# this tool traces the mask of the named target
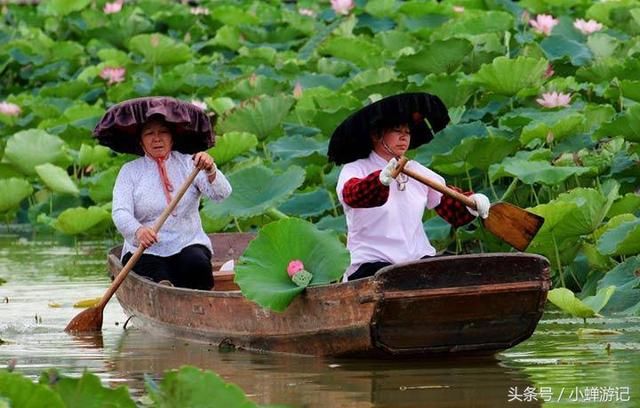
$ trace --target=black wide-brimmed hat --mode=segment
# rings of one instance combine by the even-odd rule
[[[328,153],[329,160],[338,164],[345,164],[359,159],[368,157],[373,148],[371,133],[374,131],[402,124],[407,124],[411,132],[410,150],[428,142],[433,139],[435,133],[443,129],[450,121],[446,106],[437,96],[422,92],[416,93],[405,93],[387,97],[368,105],[351,115],[340,124],[333,133],[329,142]]]
[[[118,152],[144,155],[140,142],[139,136],[143,126],[149,119],[159,117],[171,126],[173,138],[173,149],[183,153],[191,154],[209,149],[214,143],[214,138],[211,120],[203,110],[193,104],[169,97],[143,97],[124,101],[111,107],[97,124],[93,133],[100,143]]]

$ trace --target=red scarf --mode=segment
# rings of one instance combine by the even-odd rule
[[[159,171],[160,179],[163,189],[167,204],[171,202],[172,197],[171,196],[171,192],[173,192],[174,188],[170,180],[169,181],[167,170],[165,165],[165,161],[170,157],[170,152],[166,157],[162,158],[163,157],[157,158],[152,158],[156,163]],[[176,212],[175,209],[172,213],[173,216],[176,216]]]

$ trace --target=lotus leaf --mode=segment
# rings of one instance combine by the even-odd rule
[[[111,151],[108,147],[99,145],[91,146],[84,144],[82,144],[80,148],[78,160],[78,164],[81,166],[96,166],[101,164],[109,160],[111,156]]]
[[[220,203],[215,203],[211,201],[206,201],[203,210],[209,217],[215,219],[229,216],[243,218],[259,215],[272,208],[276,208],[288,198],[304,181],[304,170],[299,167],[290,167],[285,173],[276,175],[271,169],[258,165],[239,170],[227,176],[233,188],[233,192],[227,199]]]
[[[47,163],[34,167],[38,175],[49,189],[55,192],[76,195],[80,194],[78,188],[65,170],[57,166]]]
[[[478,168],[485,171],[493,164],[502,161],[505,157],[514,153],[520,146],[517,140],[511,140],[501,137],[467,137],[461,141],[461,143],[452,150],[441,155],[434,155],[431,167],[439,172],[450,175],[459,175],[466,174],[469,169]]]
[[[513,16],[506,12],[502,11],[488,11],[484,13],[472,13],[468,12],[464,13],[458,18],[450,20],[434,33],[434,39],[449,38],[459,36],[470,36],[491,33],[502,33],[510,30],[513,26]]]
[[[130,39],[129,44],[129,49],[140,54],[144,57],[145,61],[153,65],[170,65],[177,64],[189,61],[192,57],[190,48],[186,44],[177,42],[173,39],[162,34],[156,33],[152,34],[139,34]]]
[[[279,210],[288,215],[300,217],[315,217],[320,215],[333,208],[333,203],[329,192],[325,189],[321,188],[314,191],[294,194],[290,199],[279,207]]]
[[[495,58],[491,64],[486,64],[481,67],[478,72],[472,75],[472,80],[491,91],[498,94],[511,96],[515,95],[524,88],[537,88],[541,86],[544,80],[544,73],[548,64],[546,60],[542,59],[536,59],[522,56],[515,59],[510,59],[506,57],[501,57]]]
[[[598,241],[598,249],[601,253],[614,256],[623,255],[634,255],[640,253],[640,219],[636,219],[634,220],[625,222],[616,227],[610,229],[603,234]]]
[[[32,194],[33,190],[30,183],[24,179],[16,178],[9,178],[5,179],[0,179],[0,190],[2,193],[0,196],[0,213],[3,213],[18,207],[23,200]]]
[[[575,297],[575,295],[569,289],[563,288],[556,288],[548,292],[548,300],[563,311],[572,315],[573,316],[583,318],[598,317],[597,311],[596,311]]]
[[[201,209],[200,215],[204,231],[208,233],[213,233],[221,231],[225,229],[233,219],[232,217],[228,216],[224,216],[216,218],[209,217],[205,211]]]
[[[631,107],[623,114],[614,119],[613,121],[603,124],[599,131],[595,132],[597,137],[614,136],[623,136],[627,141],[640,142],[640,104]]]
[[[431,74],[425,77],[421,87],[410,87],[406,90],[410,92],[417,91],[424,91],[436,95],[441,98],[450,111],[454,107],[464,106],[467,101],[473,93],[475,86],[468,81],[463,81],[464,75],[457,73],[452,75],[446,74]]]
[[[598,283],[598,288],[608,287],[612,285],[617,288],[609,302],[603,310],[604,312],[609,313],[621,312],[626,313],[637,313],[637,309],[640,304],[640,276],[638,272],[640,269],[640,256],[629,257],[625,262],[619,264],[605,275]]]
[[[339,234],[346,234],[346,220],[344,215],[337,216],[329,215],[319,220],[315,225],[318,229],[332,231]]]
[[[46,385],[34,383],[31,379],[26,377],[21,374],[8,372],[4,370],[0,370],[0,395],[2,395],[2,399],[0,399],[0,406],[2,406],[3,402],[8,401],[6,407],[13,407],[36,408],[42,407],[59,408],[66,408],[67,406],[60,396]]]
[[[62,399],[67,407],[75,406],[79,407],[100,406],[109,406],[121,408],[135,408],[136,406],[125,386],[120,386],[114,389],[102,386],[100,378],[94,374],[85,371],[80,378],[73,378],[62,376],[54,370],[42,373],[40,380],[40,384],[50,384],[50,386]]]
[[[184,366],[177,371],[167,371],[164,376],[159,386],[147,378],[146,388],[154,406],[163,407],[181,406],[188,407],[202,407],[211,406],[214,400],[216,406],[225,407],[249,408],[257,406],[246,397],[244,393],[237,385],[225,382],[218,374],[208,370],[202,370],[195,367]]]
[[[329,55],[349,61],[350,61],[363,68],[377,68],[383,66],[383,49],[376,44],[362,37],[334,37],[325,41],[320,48],[320,52],[325,55]]]
[[[262,228],[255,239],[250,242],[237,267],[235,280],[246,297],[264,307],[277,311],[284,311],[289,304],[303,289],[293,283],[287,273],[287,266],[291,260],[301,260],[306,268],[313,276],[310,286],[326,284],[336,281],[342,276],[349,263],[349,255],[346,249],[333,233],[328,231],[319,231],[313,224],[299,219],[289,218],[270,223]]]
[[[589,172],[589,168],[577,167],[556,167],[545,161],[514,158],[507,158],[499,164],[492,165],[489,169],[489,175],[492,182],[502,177],[509,176],[517,178],[525,184],[534,184],[538,183],[551,186],[556,185],[575,175],[580,175]]]
[[[376,34],[375,38],[388,52],[395,53],[395,56],[399,56],[402,50],[411,48],[415,46],[415,38],[410,34],[406,32],[397,30],[388,30]]]
[[[22,178],[22,173],[21,173],[12,165],[8,163],[0,163],[0,179],[17,178]]]
[[[524,127],[520,136],[520,141],[522,145],[528,145],[532,140],[536,139],[544,141],[552,135],[554,141],[558,141],[575,134],[581,131],[585,125],[585,119],[583,115],[576,113],[567,113],[556,121],[552,123],[538,122],[532,122]]]
[[[577,66],[583,66],[588,64],[593,58],[591,51],[585,44],[569,39],[563,36],[553,35],[541,41],[540,45],[544,52],[546,57],[551,61],[561,60],[565,58],[569,59],[572,65]]]
[[[635,193],[628,193],[614,202],[611,207],[608,214],[607,213],[607,218],[611,218],[625,213],[633,213],[637,212],[640,207],[640,195]]]
[[[115,182],[119,169],[114,167],[115,168],[110,168],[93,176],[89,184],[88,193],[92,201],[98,204],[109,202],[112,200],[112,195]]]
[[[415,160],[426,166],[430,165],[436,155],[445,155],[461,143],[465,138],[473,136],[484,136],[488,134],[487,129],[483,123],[479,122],[475,122],[467,124],[461,124],[449,126],[441,131],[431,142],[416,149],[416,153]]]
[[[472,43],[464,39],[454,38],[446,40],[433,42],[425,46],[418,52],[412,55],[404,56],[400,57],[395,64],[398,70],[407,74],[422,73],[428,74],[433,73],[441,74],[454,72],[461,64],[463,60],[473,49]]]
[[[14,166],[27,175],[36,175],[35,167],[40,164],[51,163],[55,164],[64,160],[63,141],[58,137],[39,129],[29,129],[15,134],[8,139],[5,151],[5,158],[11,162]]]
[[[221,133],[228,133],[233,131],[248,132],[257,135],[260,140],[265,139],[274,129],[278,127],[283,119],[287,114],[293,104],[293,98],[285,96],[276,96],[272,97],[267,96],[250,100],[244,104],[233,109],[225,113],[217,127]]]
[[[46,4],[47,10],[54,14],[59,15],[65,16],[74,12],[79,11],[87,7],[91,2],[91,0],[52,0]]]
[[[65,234],[72,235],[77,235],[83,233],[88,232],[96,227],[100,227],[105,224],[111,222],[111,216],[109,212],[104,209],[99,207],[92,206],[88,208],[80,207],[68,209],[64,211],[52,222],[52,226],[57,230]]]
[[[326,155],[327,147],[327,142],[325,141],[320,142],[313,138],[297,135],[293,136],[287,137],[282,137],[268,145],[269,151],[280,159],[287,159],[307,157],[315,153]]]
[[[254,134],[243,132],[230,132],[222,136],[216,136],[216,145],[208,151],[214,158],[216,163],[219,165],[223,165],[229,162],[238,156],[239,156],[254,149],[258,144],[257,138]]]

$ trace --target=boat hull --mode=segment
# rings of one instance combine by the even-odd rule
[[[126,314],[135,317],[134,324],[148,331],[174,337],[251,350],[322,356],[407,357],[461,354],[491,354],[515,345],[531,336],[542,314],[550,284],[548,262],[544,257],[527,254],[504,253],[439,257],[389,266],[381,270],[373,277],[355,281],[308,288],[290,304],[284,312],[273,312],[247,300],[228,278],[233,274],[216,276],[216,290],[204,291],[162,286],[131,273],[115,294]],[[216,234],[213,240],[215,254],[214,265],[229,256],[238,257],[251,237],[244,234]],[[122,267],[117,247],[109,254],[109,270],[114,277]]]

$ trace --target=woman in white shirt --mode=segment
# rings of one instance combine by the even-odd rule
[[[210,241],[203,229],[199,213],[200,197],[204,195],[219,202],[231,194],[231,187],[225,176],[216,168],[213,158],[205,151],[212,143],[211,127],[208,119],[203,111],[193,105],[170,98],[140,98],[112,107],[94,131],[100,142],[127,152],[142,153],[142,157],[125,164],[118,174],[113,192],[112,216],[115,225],[124,238],[122,262],[126,263],[139,245],[147,249],[135,266],[134,271],[157,282],[195,289],[210,290],[213,286],[211,259],[212,249]],[[150,228],[171,200],[173,192],[179,188],[195,167],[205,171],[200,172],[158,234]],[[122,124],[136,122],[135,130]],[[131,135],[136,130],[138,137]]]

